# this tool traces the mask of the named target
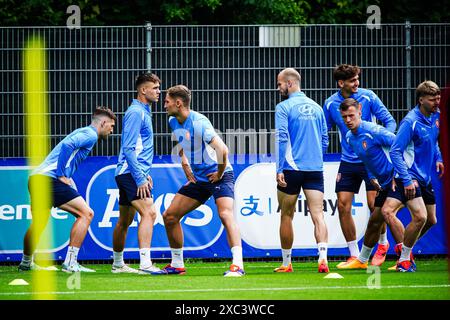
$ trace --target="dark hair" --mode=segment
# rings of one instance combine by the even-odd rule
[[[416,97],[417,101],[418,101],[420,97],[426,96],[428,95],[433,96],[440,95],[440,89],[438,85],[434,82],[429,80],[427,80],[421,83],[420,83],[416,89]]]
[[[146,82],[161,83],[161,81],[158,76],[152,73],[145,73],[136,77],[135,84],[135,88],[138,89],[142,84]]]
[[[359,102],[353,98],[346,98],[340,105],[339,109],[342,111],[346,111],[351,107],[355,107],[357,110],[359,107]]]
[[[344,80],[344,81],[349,79],[355,76],[360,74],[361,70],[359,66],[346,64],[343,64],[336,66],[333,71],[333,74],[335,81]]]
[[[186,86],[182,85],[177,85],[168,89],[166,93],[171,97],[177,99],[175,98],[180,98],[183,102],[183,106],[189,107],[191,99],[191,92]]]
[[[97,106],[93,113],[92,117],[95,119],[96,118],[103,115],[108,117],[111,119],[116,120],[116,117],[112,110],[107,107],[103,106]]]

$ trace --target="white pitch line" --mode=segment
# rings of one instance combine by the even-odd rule
[[[314,287],[296,287],[274,288],[234,288],[212,289],[193,289],[161,290],[140,290],[106,291],[108,290],[100,291],[70,291],[48,292],[40,292],[40,294],[67,295],[78,294],[122,294],[145,293],[177,293],[200,292],[223,292],[246,291],[292,291],[315,290],[330,290],[369,289],[367,286],[318,286]],[[390,289],[413,288],[449,288],[450,284],[444,284],[440,285],[403,285],[383,286],[379,289]],[[15,295],[28,295],[37,294],[34,292],[0,292],[0,296]]]

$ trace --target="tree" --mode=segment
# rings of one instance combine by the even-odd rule
[[[119,0],[26,0],[22,1],[14,0],[0,0],[0,20],[3,26],[37,26],[41,25],[56,26],[64,26],[69,15],[65,12],[69,5],[78,5],[81,10],[81,17],[82,25],[142,25],[149,21],[153,24],[286,24],[323,24],[346,23],[365,23],[368,17],[366,10],[369,5],[378,5],[381,10],[381,23],[403,22],[407,20],[414,22],[450,22],[450,2],[446,0],[439,0],[428,2],[420,0],[400,0],[392,2],[385,0],[232,0],[133,0],[125,1]]]

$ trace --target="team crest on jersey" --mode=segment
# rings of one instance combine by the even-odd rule
[[[438,129],[440,124],[438,119],[436,119],[435,124]]]
[[[362,142],[362,146],[365,151],[367,148],[367,143],[364,139]]]
[[[185,139],[189,141],[191,136],[190,137],[190,133],[191,132],[187,131],[186,130]]]

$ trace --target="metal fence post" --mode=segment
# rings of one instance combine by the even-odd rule
[[[151,35],[152,27],[151,23],[148,23],[145,25],[146,29],[146,58],[147,68],[147,72],[151,72],[152,65],[151,60],[151,54],[152,50],[151,45]]]
[[[411,82],[411,25],[410,21],[406,21],[405,26],[406,35],[405,33],[406,48],[405,46],[406,52],[406,82],[407,102],[407,108],[411,108],[412,106],[411,92],[410,91],[412,87]]]

